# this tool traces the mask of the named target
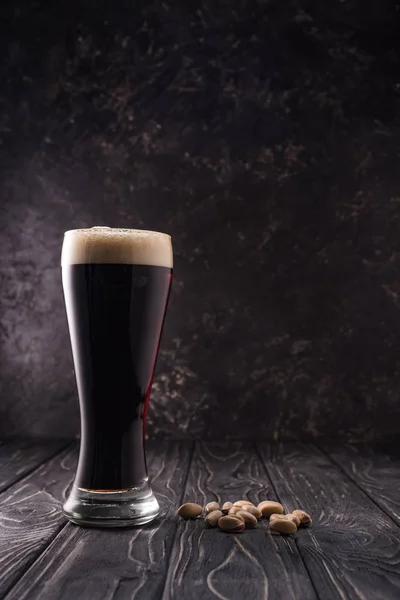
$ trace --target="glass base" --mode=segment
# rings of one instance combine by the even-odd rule
[[[159,505],[148,483],[143,486],[119,491],[98,491],[79,488],[73,484],[68,498],[63,507],[63,513],[69,520],[79,525],[97,527],[126,527],[140,525],[150,522],[159,514]]]

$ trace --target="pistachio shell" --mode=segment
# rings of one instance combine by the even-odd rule
[[[180,517],[186,520],[189,519],[194,519],[201,515],[203,511],[203,509],[200,505],[193,503],[186,503],[179,507],[179,508],[177,512]]]
[[[225,531],[232,532],[238,532],[242,531],[245,527],[245,523],[240,517],[231,515],[227,515],[221,517],[218,522],[219,528]]]
[[[206,514],[218,510],[220,510],[220,506],[217,502],[213,501],[214,502],[210,502],[205,506],[205,510]]]
[[[263,517],[268,517],[272,514],[282,514],[283,512],[283,507],[280,503],[273,501],[263,501],[258,505],[258,509],[262,512]]]
[[[223,514],[221,510],[216,510],[207,514],[205,518],[205,522],[208,527],[216,527],[218,524],[219,519],[223,516]]]
[[[292,534],[296,532],[297,528],[294,522],[290,520],[286,519],[275,519],[271,524],[270,522],[270,527],[271,531],[273,531],[285,534]]]
[[[228,514],[229,515],[234,515],[239,512],[243,510],[243,508],[235,506],[233,506],[229,509]]]
[[[293,521],[296,525],[296,527],[299,527],[301,523],[301,521],[298,515],[295,515],[291,513],[285,516],[289,520]],[[272,517],[271,515],[270,522]]]
[[[270,522],[270,523],[277,519],[283,520],[281,519],[287,519],[288,517],[288,515],[282,514],[277,514],[275,513],[271,515],[269,520]],[[290,518],[289,520],[291,520]]]
[[[242,510],[250,513],[256,517],[257,519],[261,519],[262,517],[262,513],[259,509],[254,506],[246,505],[245,504],[242,508]]]
[[[222,509],[221,509],[224,514],[228,514],[229,510],[233,507],[233,503],[229,501],[228,501],[223,504]]]
[[[309,525],[312,523],[312,519],[310,515],[303,510],[299,509],[292,511],[292,514],[298,517],[300,520],[301,525]]]
[[[236,516],[242,518],[244,521],[246,529],[247,528],[255,528],[257,525],[257,519],[254,515],[247,511],[242,510],[237,513],[236,512]]]

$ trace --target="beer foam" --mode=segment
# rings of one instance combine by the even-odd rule
[[[92,227],[94,228],[72,230],[65,232],[61,260],[61,266],[78,264],[93,263],[135,264],[139,265],[160,266],[172,268],[173,262],[171,239],[169,235],[157,232],[132,229],[120,229],[105,227]]]

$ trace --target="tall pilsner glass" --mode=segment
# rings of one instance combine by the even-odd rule
[[[146,416],[154,371],[169,295],[173,264],[171,238],[166,234],[148,231],[94,227],[90,229],[73,230],[65,233],[62,254],[62,280],[79,397],[81,418],[81,447],[75,480],[63,510],[65,515],[76,524],[98,526],[124,526],[147,523],[158,514],[159,506],[148,481],[144,444]]]

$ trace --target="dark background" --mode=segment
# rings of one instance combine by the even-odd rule
[[[399,432],[400,302],[400,113],[399,6],[391,1],[272,1],[179,2],[147,0],[143,2],[17,2],[1,5],[0,170],[0,279],[0,435],[74,436],[79,432],[78,405],[61,287],[59,261],[63,230],[95,225],[156,229],[172,234],[175,254],[175,279],[149,412],[149,434],[173,437],[239,437],[336,436],[367,440]]]

